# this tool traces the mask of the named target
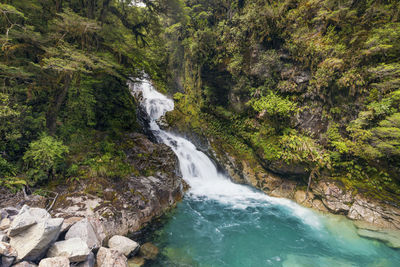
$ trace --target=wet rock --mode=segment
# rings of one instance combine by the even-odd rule
[[[117,267],[127,267],[127,258],[116,250],[109,249],[102,247],[98,250],[97,257],[96,256],[97,262],[97,266],[100,267],[112,267],[110,266]]]
[[[87,245],[90,249],[96,249],[100,248],[101,244],[99,239],[92,225],[87,218],[84,219],[79,221],[74,224],[68,231],[65,236],[66,240],[74,238],[79,238],[83,240]]]
[[[9,228],[11,224],[11,220],[9,218],[5,218],[1,220],[0,225],[0,231],[3,231],[9,229]]]
[[[389,246],[395,248],[400,248],[400,233],[398,232],[393,231],[389,230],[381,230],[375,231],[364,229],[358,229],[357,232],[360,236],[372,239],[380,240]]]
[[[72,238],[67,240],[54,243],[50,248],[47,254],[47,257],[66,257],[68,258],[70,262],[82,262],[86,260],[90,252],[91,252],[87,245],[84,241],[79,238]]]
[[[347,216],[351,219],[356,220],[362,220],[373,224],[381,228],[394,229],[400,229],[400,210],[383,203],[379,203],[378,201],[368,199],[364,197],[359,194],[357,194],[354,199],[354,202]]]
[[[48,248],[57,238],[59,234],[63,220],[62,218],[58,218],[52,219],[45,210],[37,209],[33,208],[29,211],[31,215],[35,217],[36,223],[24,231],[15,236],[11,237],[10,242],[11,246],[17,250],[18,256],[17,260],[36,260],[43,256]],[[29,210],[29,206],[25,209]]]
[[[27,261],[23,261],[23,262],[18,263],[12,266],[15,267],[37,267],[37,265],[33,263],[31,263]]]
[[[297,190],[294,195],[294,200],[298,203],[306,207],[315,209],[323,212],[327,212],[328,211],[321,200],[317,199],[315,199],[315,195],[311,192],[310,193],[309,191],[307,196],[307,192],[303,190]]]
[[[128,260],[128,267],[140,267],[144,265],[145,263],[145,259],[142,257],[133,257],[133,258]]]
[[[55,257],[51,258],[46,258],[41,260],[39,264],[39,267],[70,267],[70,263],[67,257]]]
[[[108,245],[110,249],[116,250],[128,257],[129,255],[133,256],[139,249],[139,244],[136,242],[126,237],[117,235],[115,236],[114,236],[108,241]]]
[[[152,260],[156,259],[157,256],[159,252],[158,248],[156,246],[149,242],[145,243],[140,247],[140,253],[139,255],[146,259],[150,259]]]
[[[94,267],[95,265],[95,257],[93,252],[90,252],[87,258],[84,262],[79,263],[79,264],[75,266],[77,267]]]

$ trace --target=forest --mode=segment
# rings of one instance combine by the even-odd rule
[[[1,83],[0,100],[0,185],[16,190],[29,186],[40,186],[57,179],[72,181],[96,176],[123,177],[134,171],[127,161],[118,141],[127,132],[144,132],[137,118],[137,107],[127,85],[128,81],[135,81],[147,73],[158,90],[173,96],[177,109],[166,116],[168,121],[176,129],[193,131],[214,139],[219,146],[240,158],[257,162],[267,170],[286,177],[302,180],[306,186],[311,180],[325,178],[341,181],[347,187],[367,192],[374,196],[398,203],[400,188],[400,21],[400,2],[392,0],[373,1],[335,0],[301,0],[269,1],[253,0],[195,1],[175,0],[143,1],[144,5],[134,5],[132,1],[102,0],[42,1],[5,0],[0,5],[0,77]]]

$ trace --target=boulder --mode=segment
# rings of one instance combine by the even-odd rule
[[[138,243],[126,237],[118,235],[114,235],[108,242],[108,245],[110,249],[116,250],[128,257],[128,256],[132,256],[138,251],[140,247]]]
[[[83,240],[87,245],[90,249],[96,249],[100,248],[101,244],[101,243],[92,225],[87,218],[84,219],[77,222],[73,225],[71,227],[66,234],[65,239],[67,240],[73,238],[79,238]]]
[[[67,240],[54,243],[50,248],[47,254],[47,257],[66,257],[68,258],[70,262],[82,262],[86,260],[91,251],[90,250],[85,242],[79,238],[72,238]]]
[[[25,261],[18,263],[12,266],[15,267],[37,267],[37,265],[36,264]]]
[[[10,227],[11,223],[11,220],[9,218],[5,218],[1,220],[0,225],[0,231],[6,230]]]
[[[37,223],[21,233],[17,235],[10,238],[10,242],[11,246],[17,250],[18,255],[17,260],[29,260],[34,261],[42,257],[45,253],[50,245],[57,239],[63,222],[63,218],[42,218],[41,220],[37,220]]]
[[[358,235],[371,239],[375,239],[383,242],[390,247],[395,248],[400,248],[400,232],[397,231],[380,229],[378,230],[362,229],[358,229],[357,232]]]
[[[100,267],[127,267],[127,258],[122,254],[115,250],[109,249],[102,247],[101,247],[98,252],[96,257],[97,261],[97,266]]]
[[[4,267],[8,267],[12,265],[12,264],[15,260],[17,256],[17,251],[13,248],[7,243],[3,242],[0,242],[0,250],[1,266]]]
[[[0,262],[2,267],[9,267],[14,263],[15,259],[15,257],[9,257],[3,256],[2,255],[1,260]]]
[[[70,263],[67,257],[55,257],[51,258],[46,258],[41,260],[39,264],[39,267],[70,267]]]
[[[67,232],[72,226],[73,225],[77,222],[83,219],[82,217],[71,217],[64,219],[64,220],[63,224],[61,228],[61,233]]]
[[[86,261],[80,263],[75,267],[94,267],[95,265],[95,257],[93,253],[94,252],[90,252],[90,253],[87,258]]]
[[[29,212],[29,210],[24,210],[23,212],[17,215],[11,224],[9,229],[8,234],[11,237],[16,235],[24,231],[36,223],[37,218],[33,217]]]
[[[142,257],[133,257],[132,259],[128,260],[128,267],[140,267],[144,265],[145,263],[145,259]]]
[[[0,220],[6,218],[11,218],[11,219],[19,213],[19,210],[13,207],[5,207],[0,210]]]
[[[156,246],[149,242],[148,242],[144,244],[140,247],[140,254],[143,258],[148,259],[154,260],[157,256],[159,252],[158,248]]]
[[[8,242],[9,241],[9,237],[4,233],[0,231],[0,242]]]

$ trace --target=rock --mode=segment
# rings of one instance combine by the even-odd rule
[[[89,249],[93,249],[97,250],[101,245],[100,241],[97,235],[94,230],[92,225],[87,218],[84,219],[77,222],[73,225],[71,227],[66,234],[65,239],[67,240],[73,238],[79,238],[83,240],[87,245]]]
[[[100,267],[127,267],[127,258],[116,250],[109,249],[102,247],[98,250],[97,257],[96,256],[97,262],[97,266]]]
[[[128,260],[128,267],[140,267],[144,265],[145,263],[145,259],[142,257],[133,257],[133,258]]]
[[[110,249],[116,250],[128,257],[129,255],[133,256],[139,249],[139,244],[136,242],[128,238],[123,236],[115,235],[108,241],[108,245]]]
[[[37,265],[36,264],[25,261],[18,263],[12,266],[15,267],[37,267]]]
[[[51,258],[46,258],[41,260],[39,264],[39,267],[70,267],[70,263],[67,257],[55,257]]]
[[[68,231],[72,226],[73,225],[77,222],[85,218],[79,217],[72,217],[64,219],[63,226],[62,224],[61,231],[59,232],[63,233]]]
[[[4,267],[9,267],[14,263],[15,259],[15,257],[10,257],[2,256],[1,259],[1,266]]]
[[[367,222],[373,224],[379,228],[396,229],[400,229],[400,210],[396,208],[390,206],[384,203],[381,203],[375,200],[368,199],[358,194],[354,198],[354,202],[349,211],[347,217],[354,220],[362,220]]]
[[[47,254],[47,257],[66,257],[68,258],[70,262],[82,262],[86,260],[91,251],[90,250],[85,242],[79,238],[72,238],[67,240],[54,243],[50,248]]]
[[[4,242],[0,242],[0,250],[1,266],[3,267],[7,267],[11,266],[13,262],[14,262],[17,256],[17,251],[9,245],[10,244]]]
[[[357,232],[360,236],[372,239],[376,239],[381,241],[388,245],[389,246],[395,248],[400,248],[400,233],[389,230],[383,230],[375,231],[364,229],[358,229]]]
[[[320,181],[313,190],[313,192],[321,197],[323,203],[330,212],[341,214],[347,214],[354,200],[351,191],[345,191],[342,189],[334,182]]]
[[[95,265],[95,257],[93,253],[94,252],[90,252],[86,260],[86,261],[83,262],[78,264],[78,265],[75,266],[77,267],[94,267]]]
[[[0,242],[8,242],[9,241],[9,237],[4,233],[0,231]]]
[[[0,255],[8,257],[17,257],[17,251],[9,244],[4,242],[0,242]]]
[[[149,242],[146,243],[144,243],[140,248],[140,255],[144,257],[142,258],[148,259],[155,260],[159,252],[158,248],[156,246]]]
[[[18,255],[17,260],[29,260],[34,261],[38,259],[44,255],[50,245],[57,239],[63,222],[63,218],[57,218],[53,219],[46,216],[41,218],[37,218],[37,223],[18,235],[11,237],[10,242],[11,246],[17,250]],[[34,216],[39,213],[34,212]]]
[[[5,218],[1,220],[0,225],[0,231],[6,230],[10,227],[11,223],[11,220],[9,218]]]
[[[24,231],[33,225],[37,223],[35,217],[30,214],[29,210],[22,210],[22,213],[19,213],[15,218],[11,224],[8,234],[11,237],[16,235]]]
[[[0,220],[6,218],[12,218],[19,213],[19,210],[13,207],[5,207],[0,210]]]

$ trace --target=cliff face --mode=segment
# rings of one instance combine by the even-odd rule
[[[296,199],[306,205],[391,227],[396,227],[400,193],[399,162],[399,115],[400,109],[398,60],[400,56],[399,7],[399,2],[337,1],[320,0],[262,1],[257,0],[241,1],[209,2],[200,0],[193,2],[185,1],[184,14],[190,17],[171,25],[166,39],[170,46],[172,67],[171,80],[183,86],[175,96],[176,110],[167,115],[166,121],[178,132],[195,132],[187,136],[205,136],[216,157],[236,181],[245,182],[272,194]],[[309,184],[312,195],[305,202],[301,197]]]

